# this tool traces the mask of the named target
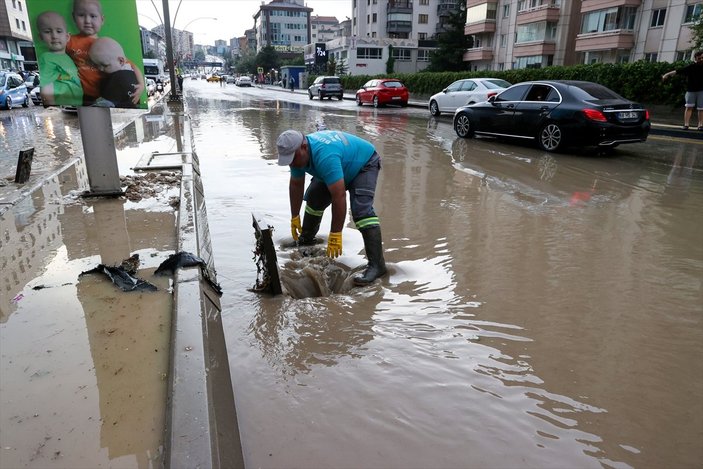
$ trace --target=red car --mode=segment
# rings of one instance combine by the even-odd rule
[[[369,81],[360,89],[356,93],[356,101],[359,106],[365,103],[373,104],[375,108],[389,104],[399,105],[404,107],[408,105],[409,93],[407,88],[398,79],[374,79]]]

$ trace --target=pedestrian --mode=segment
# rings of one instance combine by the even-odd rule
[[[291,234],[300,246],[313,244],[326,208],[332,205],[332,218],[326,253],[330,257],[335,258],[342,254],[342,232],[347,211],[346,191],[350,194],[352,217],[363,238],[366,255],[368,262],[362,274],[353,278],[355,285],[366,285],[387,273],[383,254],[382,239],[379,219],[374,210],[373,204],[378,175],[381,168],[381,159],[372,143],[356,136],[342,131],[324,130],[305,135],[296,130],[286,130],[277,138],[278,165],[290,167],[289,194],[291,213]],[[299,215],[303,200],[306,204],[302,226]],[[305,173],[313,176],[309,185],[305,191]]]
[[[177,75],[178,91],[182,96],[183,92],[183,84],[184,78],[182,74],[180,73]]]
[[[694,53],[694,62],[679,69],[668,72],[661,77],[663,81],[674,75],[683,75],[687,77],[687,86],[685,95],[684,130],[688,130],[694,108],[697,108],[698,130],[703,132],[703,50],[699,50]]]
[[[294,92],[295,86],[295,81],[293,76],[291,75],[289,79],[289,85],[291,92]]]

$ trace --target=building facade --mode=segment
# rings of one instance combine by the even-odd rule
[[[36,70],[37,64],[32,39],[28,15],[25,0],[0,0],[0,70]]]
[[[256,52],[268,46],[272,47],[284,57],[303,53],[305,45],[311,43],[311,14],[314,9],[304,6],[303,0],[274,0],[269,3],[261,5],[258,12],[254,15],[256,35]]]
[[[702,14],[703,2],[692,0],[505,0],[499,1],[467,0],[467,20],[464,33],[473,37],[473,47],[465,52],[464,57],[472,70],[500,70],[518,68],[595,63],[622,63],[640,60],[657,61],[672,61],[691,58],[691,31],[689,26]]]
[[[313,15],[311,18],[311,43],[321,42],[325,42],[333,39],[338,36],[339,28],[340,24],[336,17],[332,16],[325,16]]]

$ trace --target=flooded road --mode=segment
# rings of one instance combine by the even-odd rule
[[[10,171],[19,149],[32,144],[36,149],[32,177],[35,182],[56,170],[39,188],[13,206],[0,206],[0,276],[0,468],[158,467],[162,458],[169,357],[172,300],[170,278],[152,276],[157,266],[176,250],[176,209],[169,204],[170,197],[178,196],[179,186],[143,180],[130,199],[81,198],[81,193],[89,188],[77,119],[54,109],[29,109],[5,111],[0,123],[2,157],[0,167],[4,175]],[[153,114],[144,115],[117,135],[118,161],[123,175],[150,149],[168,147],[169,131]],[[158,286],[156,293],[121,292],[106,277],[95,274],[80,275],[102,263],[115,266],[134,253],[141,256],[136,275]],[[119,112],[113,116],[113,127],[116,131],[130,119]],[[3,194],[13,197],[14,184]]]
[[[546,154],[529,147],[483,139],[457,140],[448,119],[430,119],[426,110],[357,108],[354,102],[320,102],[274,90],[220,88],[199,80],[185,83],[196,148],[200,158],[218,277],[224,291],[221,302],[246,467],[290,468],[565,467],[697,467],[703,459],[703,299],[703,175],[693,162],[703,154],[701,145],[654,141],[620,147],[614,156]],[[383,160],[375,204],[383,230],[388,276],[371,286],[319,298],[267,297],[249,291],[256,280],[251,212],[261,213],[273,226],[283,276],[296,255],[289,243],[288,169],[276,166],[275,139],[287,127],[312,132],[320,119],[330,128],[353,132],[374,142]],[[347,218],[340,268],[350,270],[365,263],[362,238]],[[639,156],[654,151],[677,152],[676,165],[656,164]],[[320,235],[328,234],[330,218],[327,212]]]

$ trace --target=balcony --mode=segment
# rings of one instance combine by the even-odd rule
[[[559,19],[560,15],[560,7],[557,5],[543,5],[528,10],[518,11],[516,20],[517,24],[525,24],[539,22],[543,21],[556,23]]]
[[[387,5],[387,14],[397,13],[401,13],[412,14],[413,10],[413,5],[412,1],[398,1],[390,0]]]
[[[605,32],[580,34],[576,36],[575,50],[578,52],[619,49],[629,50],[633,48],[635,44],[635,35],[633,30],[614,30]]]
[[[543,56],[554,55],[556,48],[555,42],[539,41],[540,42],[534,41],[535,42],[519,43],[514,43],[513,52],[514,57]]]
[[[488,19],[476,22],[464,25],[464,35],[470,35],[482,33],[491,33],[495,32],[496,28],[496,23],[495,19]]]
[[[446,16],[454,12],[459,10],[459,5],[458,1],[454,0],[439,0],[439,4],[437,6],[437,10],[438,16]]]
[[[482,0],[467,0],[466,3],[466,9],[483,4],[489,3],[493,3],[496,1],[494,0],[490,1]]]
[[[642,0],[582,0],[581,9],[581,13],[586,13],[588,12],[606,9],[614,7],[620,7],[627,6],[638,7],[642,4]]]
[[[388,21],[386,24],[386,29],[388,33],[408,33],[412,31],[412,21]]]
[[[486,47],[479,47],[466,50],[463,55],[463,61],[489,61],[493,60],[493,52],[492,48]]]

